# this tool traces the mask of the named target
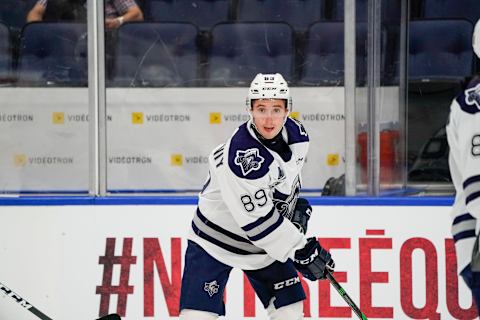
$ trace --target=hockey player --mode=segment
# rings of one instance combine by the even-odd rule
[[[478,245],[478,233],[476,237],[477,222],[480,217],[480,79],[477,75],[468,85],[466,89],[454,99],[451,105],[449,120],[446,127],[448,141],[450,149],[449,160],[450,171],[456,191],[455,201],[452,208],[452,232],[455,243],[458,269],[459,273],[472,291],[477,307],[480,307],[480,255]],[[480,57],[480,22],[477,22],[473,33],[473,49],[477,56]]]
[[[288,117],[292,107],[290,92],[286,82],[281,74],[258,74],[251,83],[247,99],[247,108],[251,119],[240,126],[229,140],[215,148],[209,156],[209,174],[203,189],[200,193],[198,207],[193,219],[185,259],[180,302],[180,320],[213,320],[226,313],[222,296],[232,267],[243,269],[258,297],[266,309],[270,319],[295,320],[303,319],[303,302],[306,297],[296,270],[312,281],[325,278],[326,270],[333,271],[334,263],[329,253],[323,249],[314,237],[307,239],[304,235],[311,212],[311,207],[306,199],[298,198],[301,183],[300,174],[308,150],[309,138],[304,128],[299,122]]]

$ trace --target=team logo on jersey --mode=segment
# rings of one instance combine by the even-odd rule
[[[466,96],[465,100],[466,104],[471,106],[475,105],[476,107],[480,109],[480,84],[477,84],[475,87],[468,89],[465,91],[465,96]]]
[[[206,291],[209,295],[211,298],[214,294],[218,293],[219,285],[218,285],[216,280],[215,280],[211,282],[205,282],[204,287],[204,291]]]
[[[293,211],[296,205],[300,189],[300,183],[298,175],[292,185],[291,193],[286,195],[277,190],[274,190],[273,197],[273,202],[276,209],[282,216],[290,220],[293,215]]]
[[[244,176],[248,175],[250,172],[255,171],[260,169],[261,165],[265,159],[259,155],[259,149],[254,148],[243,151],[243,150],[237,151],[236,156],[234,163],[240,166],[241,169]]]

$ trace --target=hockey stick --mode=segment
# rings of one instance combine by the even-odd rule
[[[10,297],[23,307],[32,313],[40,319],[43,320],[53,320],[53,319],[49,317],[39,310],[26,300],[9,288],[0,282],[0,292],[2,292],[6,295]],[[112,314],[104,316],[96,320],[121,320],[120,316],[117,314]]]
[[[364,320],[368,320],[368,318],[363,314],[359,308],[353,301],[350,297],[340,285],[333,276],[327,269],[326,271],[326,276],[332,285],[354,312],[358,317],[359,319]]]

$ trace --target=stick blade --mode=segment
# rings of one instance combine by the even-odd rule
[[[121,320],[120,316],[117,314],[110,314],[105,316],[104,316],[96,320]]]

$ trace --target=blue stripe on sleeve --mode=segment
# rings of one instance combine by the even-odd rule
[[[464,221],[476,219],[473,216],[468,213],[466,213],[456,217],[455,218],[452,224],[454,225]]]
[[[463,186],[464,189],[469,185],[473,183],[478,182],[480,181],[480,175],[475,175],[477,176],[473,176],[469,178],[464,181]]]
[[[478,192],[475,192],[471,194],[466,197],[466,201],[465,203],[467,204],[472,201],[475,200],[480,197],[480,191],[476,191]]]
[[[475,232],[475,230],[466,230],[468,231],[461,232],[453,236],[454,241],[456,242],[463,239],[468,238],[474,238],[476,237]]]
[[[265,237],[276,229],[282,223],[284,219],[282,215],[279,215],[279,217],[276,222],[262,232],[254,236],[248,238],[252,241],[256,241],[261,239]]]
[[[247,232],[262,224],[267,221],[272,217],[275,210],[275,207],[272,207],[272,208],[268,214],[264,216],[257,219],[257,220],[242,227],[243,230]]]

